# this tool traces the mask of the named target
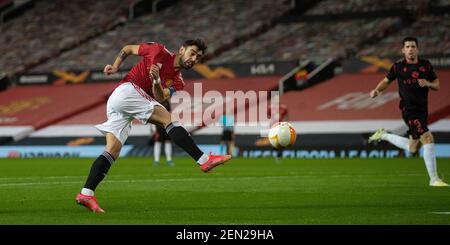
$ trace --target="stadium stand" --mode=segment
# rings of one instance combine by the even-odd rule
[[[0,26],[0,51],[2,55],[0,62],[0,71],[3,71],[10,76],[17,73],[23,72],[31,67],[55,56],[65,50],[70,49],[89,38],[97,35],[124,21],[126,17],[123,14],[123,8],[129,4],[132,0],[122,1],[118,4],[111,5],[109,1],[90,1],[86,0],[76,1],[57,1],[44,0],[40,1],[35,1],[35,6],[31,9],[27,11],[20,17],[7,22]]]
[[[232,62],[263,62],[279,60],[303,60],[310,59],[318,63],[322,62],[329,58],[344,58],[354,53],[362,42],[381,32],[400,21],[400,18],[385,18],[383,19],[367,20],[363,19],[357,20],[351,20],[335,22],[322,21],[318,22],[301,22],[289,24],[281,24],[254,39],[250,40],[242,45],[225,53],[209,62],[213,64]]]
[[[7,9],[8,8],[14,5],[14,2],[11,0],[0,0],[0,13],[1,13]]]
[[[390,10],[395,9],[401,9],[416,10],[422,8],[428,4],[429,0],[415,0],[413,5],[411,1],[403,0],[390,0],[388,5],[386,1],[380,0],[347,0],[341,1],[325,0],[320,2],[315,8],[309,10],[304,14],[309,15],[322,15],[333,14],[354,13],[369,12]]]
[[[209,52],[220,49],[245,35],[262,27],[268,20],[276,18],[291,8],[285,1],[216,1],[212,3],[205,0],[193,2],[180,2],[173,7],[157,13],[146,15],[131,21],[90,41],[83,45],[63,53],[58,57],[36,67],[30,71],[35,72],[49,71],[55,68],[69,70],[101,69],[104,64],[112,62],[120,48],[124,45],[130,43],[139,43],[147,41],[157,41],[163,43],[171,50],[176,50],[182,41],[193,36],[189,35],[204,37],[210,47]],[[357,19],[328,22],[317,21],[286,24],[279,24],[268,31],[238,46],[209,61],[210,64],[217,64],[235,62],[262,62],[294,60],[310,58],[319,63],[330,57],[335,58],[345,58],[354,54],[367,55],[375,53],[374,46],[378,47],[378,43],[369,43],[373,36],[379,36],[401,28],[402,24],[400,17],[388,17],[372,19],[361,18]],[[378,0],[370,0],[371,4],[358,0],[347,1],[322,1],[308,11],[305,15],[327,15],[333,10],[332,14],[353,12],[358,13],[382,10],[386,8],[392,9],[405,4],[404,0],[395,0],[392,6],[387,6]],[[437,33],[432,40],[428,40],[434,48],[428,53],[441,51],[448,52],[449,41],[445,36],[448,23],[437,28],[423,29],[424,35]],[[431,24],[439,22],[448,22],[448,16],[431,16],[424,17],[410,28],[406,28],[399,36],[423,24]],[[405,5],[412,11],[416,11],[424,6],[446,4],[444,1],[433,1],[423,0],[413,5]],[[386,54],[390,49],[396,41],[396,35],[389,35],[381,40],[386,50],[381,50],[381,54]],[[185,19],[169,19],[173,11],[181,14]],[[137,59],[130,58],[124,63],[124,68],[130,67]],[[223,23],[222,28],[210,28],[208,23]],[[253,23],[249,27],[246,23]],[[363,51],[357,52],[363,47]]]
[[[431,1],[427,0],[417,1],[411,4],[404,0],[391,1],[387,6],[384,1],[375,0],[365,1],[358,0],[338,1],[326,1],[320,2],[304,14],[305,17],[311,16],[326,17],[311,19],[306,18],[290,23],[280,23],[273,28],[238,47],[230,50],[209,61],[210,64],[216,64],[234,62],[264,62],[282,60],[301,60],[310,59],[319,64],[329,58],[340,59],[358,55],[396,56],[400,55],[398,45],[404,36],[409,35],[418,36],[422,46],[427,47],[422,54],[448,54],[450,45],[448,33],[449,25],[449,15],[436,12],[423,15],[434,6],[450,6],[444,1]],[[327,18],[331,14],[346,16],[347,18],[338,20]],[[410,12],[398,12],[382,13],[383,10],[396,10],[406,9]],[[373,16],[366,16],[365,13],[381,13]],[[435,28],[422,28],[425,26],[432,26]],[[417,22],[413,20],[419,15]],[[350,15],[355,13],[360,15]]]
[[[448,0],[433,0],[432,2],[431,0],[431,5],[437,7],[446,7],[450,6],[450,1]]]
[[[243,35],[256,30],[264,25],[266,21],[276,17],[289,9],[289,5],[283,4],[285,0],[267,1],[245,1],[241,0],[235,1],[219,0],[221,1],[198,0],[200,1],[182,1],[172,7],[157,13],[140,17],[97,38],[92,40],[86,44],[67,52],[56,58],[36,67],[31,71],[47,71],[55,68],[76,70],[93,69],[102,69],[104,65],[113,62],[122,46],[128,44],[136,44],[144,42],[153,41],[164,44],[169,50],[176,51],[184,40],[201,37],[208,43],[208,51],[212,52],[224,45],[231,43],[237,38]],[[129,67],[138,59],[130,59],[122,66],[125,68]],[[174,18],[174,13],[184,18]],[[217,23],[221,23],[218,29]]]
[[[407,28],[403,29],[398,32],[383,39],[375,45],[372,45],[359,51],[357,55],[359,56],[370,55],[375,55],[384,57],[389,56],[397,56],[401,55],[400,51],[401,47],[401,40],[406,36],[416,36],[419,41],[419,46],[422,55],[450,54],[450,15],[427,15],[422,17]],[[432,27],[434,28],[427,28]]]
[[[34,1],[30,0],[0,0],[0,25],[14,18],[19,16],[26,11],[34,6]]]

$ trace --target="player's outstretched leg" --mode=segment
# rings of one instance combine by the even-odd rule
[[[104,213],[104,210],[99,206],[97,201],[95,197],[94,196],[90,196],[79,193],[76,197],[76,202],[79,204],[84,206],[90,210],[95,213]]]
[[[107,144],[106,149],[93,163],[91,167],[90,172],[87,179],[85,184],[81,191],[76,197],[76,202],[79,204],[84,206],[93,212],[98,213],[104,213],[104,211],[99,205],[94,195],[94,191],[99,184],[104,178],[117,157],[119,156],[122,144],[113,134],[107,132],[106,137]]]
[[[155,106],[152,115],[148,121],[151,123],[158,124],[163,126],[173,142],[178,146],[188,153],[200,166],[201,171],[208,172],[212,169],[222,164],[231,159],[231,155],[216,155],[210,154],[208,155],[202,152],[194,142],[190,134],[186,130],[186,129],[176,122],[171,122],[171,117],[169,112],[164,108],[160,106]]]
[[[85,184],[80,193],[76,197],[76,202],[79,204],[84,206],[93,212],[98,213],[103,213],[104,211],[98,204],[97,200],[94,196],[94,192],[96,188],[106,175],[110,168],[114,159],[111,154],[105,151],[95,160],[91,167],[89,175]]]
[[[211,153],[208,155],[202,152],[194,142],[190,134],[186,130],[186,129],[174,122],[169,124],[166,128],[166,130],[169,135],[174,143],[176,144],[188,153],[200,166],[201,171],[207,172],[231,159],[231,155],[215,155]]]
[[[378,129],[374,134],[373,134],[369,137],[368,142],[368,143],[377,142],[381,141],[382,140],[381,136],[386,133],[385,129],[383,128]]]
[[[384,140],[389,142],[399,148],[408,151],[410,151],[409,146],[409,139],[393,134],[387,133],[384,128],[379,128],[374,134],[369,137],[368,142],[368,143],[377,142]]]

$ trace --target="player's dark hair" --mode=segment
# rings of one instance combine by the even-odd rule
[[[198,49],[204,53],[206,52],[207,47],[205,43],[202,39],[189,39],[191,40],[187,40],[183,43],[183,47],[193,46],[197,46]]]
[[[406,42],[411,42],[411,41],[415,42],[417,47],[418,47],[418,42],[417,38],[409,36],[407,37],[405,37],[402,42],[403,47],[404,46]]]

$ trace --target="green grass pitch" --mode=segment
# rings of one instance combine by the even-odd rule
[[[0,224],[450,224],[450,187],[429,187],[426,171],[422,159],[290,159],[277,163],[272,159],[247,159],[237,158],[207,174],[202,173],[190,158],[175,158],[176,167],[163,166],[153,167],[150,158],[120,158],[97,189],[96,195],[106,214],[95,214],[76,204],[74,198],[84,183],[93,159],[0,159]],[[450,181],[450,159],[438,159],[439,175]]]

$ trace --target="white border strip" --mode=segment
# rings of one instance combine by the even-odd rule
[[[0,126],[0,136],[3,137],[14,137],[12,138],[16,141],[26,137],[30,135],[34,130],[35,129],[31,126]]]
[[[292,123],[298,134],[318,134],[341,133],[371,133],[382,127],[389,131],[396,133],[403,133],[407,130],[403,121],[399,119],[393,120],[340,120],[292,122]],[[33,132],[32,126],[0,127],[0,136],[12,136],[16,140],[26,137],[31,133],[31,137],[94,137],[103,135],[95,128],[95,125],[55,125]],[[255,134],[259,135],[262,130],[267,130],[267,128],[262,126],[236,126],[235,129],[236,134],[246,135],[251,134]],[[431,132],[450,132],[450,119],[443,119],[429,126]],[[132,128],[130,136],[151,136],[150,125],[135,124]],[[220,135],[223,128],[214,124],[203,128],[194,133],[196,135]]]

